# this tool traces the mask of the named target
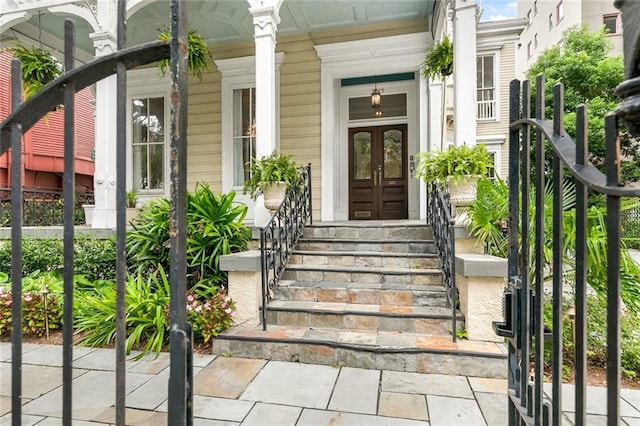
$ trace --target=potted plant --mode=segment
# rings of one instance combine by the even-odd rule
[[[23,90],[25,95],[25,100],[34,95],[47,84],[60,76],[63,70],[62,64],[49,52],[36,47],[28,47],[23,44],[18,42],[14,47],[7,48],[12,54],[14,58],[20,60],[22,69]]]
[[[258,159],[254,159],[248,164],[249,178],[245,180],[244,187],[244,194],[249,193],[254,201],[260,193],[264,194],[264,204],[267,209],[274,210],[278,208],[284,198],[287,188],[299,185],[301,178],[301,166],[294,159],[292,155],[283,154],[275,149],[269,156]]]
[[[452,204],[456,206],[468,206],[475,198],[477,181],[482,177],[486,176],[490,167],[493,167],[493,160],[482,143],[471,147],[464,144],[460,146],[453,146],[445,151],[431,151],[417,154],[418,161],[416,176],[426,182],[437,182],[443,184],[448,184]]]
[[[138,216],[139,210],[137,207],[137,190],[131,190],[126,193],[126,223],[130,223],[132,221]]]
[[[422,67],[423,77],[431,79],[439,75],[443,77],[443,78],[451,74],[453,70],[453,45],[446,34],[441,41],[437,42],[430,48],[425,57]]]
[[[209,62],[212,58],[205,39],[193,29],[189,29],[188,34],[188,63],[189,71],[200,80],[202,80],[202,72],[209,70]],[[172,38],[171,29],[166,27],[159,30],[158,40],[168,43]],[[162,76],[164,76],[168,67],[170,66],[170,59],[165,59],[158,62],[159,70]]]

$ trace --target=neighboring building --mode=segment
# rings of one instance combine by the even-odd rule
[[[521,36],[517,57],[517,75],[521,78],[544,50],[556,44],[561,40],[563,32],[572,26],[586,23],[592,31],[597,29],[604,25],[609,29],[609,36],[613,44],[612,55],[623,55],[622,21],[619,9],[615,8],[613,0],[518,0],[518,16],[527,19],[528,23]]]
[[[312,163],[314,217],[326,221],[357,219],[416,219],[426,217],[425,186],[412,177],[412,161],[417,153],[450,144],[485,142],[496,157],[496,171],[506,174],[508,122],[508,81],[513,77],[516,40],[525,23],[522,19],[478,24],[478,10],[474,0],[335,1],[251,0],[247,1],[213,0],[203,2],[188,2],[190,25],[208,40],[213,59],[210,73],[189,80],[188,155],[188,188],[205,181],[216,191],[239,190],[238,200],[248,202],[251,216],[260,224],[266,213],[258,200],[255,211],[249,197],[241,195],[245,163],[253,156],[265,156],[275,148],[294,155],[301,164]],[[168,194],[169,88],[168,77],[160,78],[155,68],[133,70],[128,73],[128,188],[136,188],[141,201]],[[113,19],[116,0],[99,1],[89,14],[86,1],[56,0],[0,0],[12,12],[0,17],[0,34],[11,28],[26,32],[38,23],[52,38],[61,39],[62,13],[82,17],[76,36],[79,52],[98,56],[110,53],[115,45]],[[108,78],[96,84],[96,154],[94,227],[115,227],[115,78]],[[129,46],[155,39],[160,18],[168,15],[167,2],[127,1]],[[447,32],[454,41],[454,71],[443,107],[442,81],[425,81],[420,70],[427,49]],[[350,196],[355,187],[371,194],[366,210],[355,207]],[[383,89],[382,108],[372,108],[370,101],[373,88]],[[400,194],[392,203],[386,202],[382,194]],[[42,12],[39,18],[25,15],[32,8]],[[395,205],[392,216],[385,211],[385,203]]]
[[[42,119],[26,132],[23,139],[23,188],[50,191],[62,191],[64,164],[64,109],[58,109],[47,114],[46,118]],[[75,181],[77,193],[84,193],[93,192],[93,185],[94,163],[92,157],[95,137],[93,95],[90,88],[86,88],[76,94],[75,121],[76,119],[75,140],[76,155],[75,164]],[[0,104],[0,121],[9,115],[11,108],[11,77],[10,73],[12,56],[10,52],[0,49]],[[10,174],[11,166],[10,151],[0,156],[0,188],[9,188],[11,183]]]

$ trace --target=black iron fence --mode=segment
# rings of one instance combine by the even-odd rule
[[[75,177],[75,92],[115,74],[117,83],[116,104],[116,241],[117,249],[116,272],[116,349],[115,424],[125,425],[126,366],[125,351],[126,329],[125,314],[126,150],[126,70],[165,59],[171,58],[171,89],[170,188],[172,207],[170,217],[171,242],[170,255],[170,368],[168,392],[168,425],[193,425],[191,326],[186,321],[186,171],[187,141],[186,137],[187,115],[187,52],[183,47],[187,45],[186,0],[170,0],[172,40],[168,43],[154,42],[125,49],[126,21],[126,0],[117,0],[117,51],[97,58],[82,66],[74,68],[75,31],[72,19],[65,20],[65,73],[21,104],[21,67],[19,61],[14,60],[11,67],[12,81],[12,113],[0,124],[0,155],[11,149],[11,211],[12,271],[22,271],[22,245],[23,207],[22,186],[22,135],[56,105],[64,104],[64,129],[63,222],[64,282],[62,404],[62,425],[72,425],[74,239]],[[12,298],[11,411],[12,425],[22,424],[22,305],[22,274],[12,273]]]
[[[22,189],[23,226],[59,226],[63,225],[63,213],[64,197],[62,191],[39,190],[29,189]],[[73,216],[75,225],[81,225],[85,224],[85,213],[82,205],[90,205],[94,204],[94,197],[93,193],[87,193],[83,194],[75,194]],[[11,188],[0,188],[0,227],[6,227],[11,226]]]
[[[452,335],[453,341],[457,341],[457,318],[458,292],[455,279],[455,221],[452,217],[452,210],[450,200],[450,196],[446,188],[434,183],[430,183],[427,188],[428,209],[427,210],[427,223],[431,225],[434,238],[438,252],[439,262],[439,266],[442,274],[443,284],[446,290],[448,302],[452,310]]]
[[[282,275],[297,241],[303,234],[307,221],[312,222],[311,163],[302,172],[302,180],[298,186],[288,188],[286,195],[280,206],[276,209],[268,223],[261,229],[260,236],[262,276],[262,319],[263,329],[266,330],[267,305]]]
[[[618,135],[618,116],[612,113],[605,118],[606,159],[607,169],[605,175],[588,162],[588,148],[585,105],[580,105],[576,111],[576,142],[572,141],[563,126],[564,104],[562,84],[557,84],[554,89],[553,120],[544,119],[544,79],[541,75],[536,82],[535,119],[530,109],[531,97],[529,82],[511,81],[510,112],[508,271],[509,284],[504,296],[504,322],[494,324],[497,333],[508,339],[509,424],[563,424],[563,304],[568,286],[573,289],[572,303],[575,309],[573,360],[575,395],[575,424],[587,424],[586,412],[587,404],[587,265],[598,260],[588,257],[588,189],[607,196],[606,226],[606,294],[607,306],[606,325],[607,409],[608,425],[620,424],[621,350],[621,198],[640,196],[640,188],[622,185],[619,179],[621,159]],[[564,220],[563,197],[563,178],[569,175],[575,178],[576,186],[574,274],[570,277],[564,275],[566,254],[563,238],[567,225]],[[549,389],[545,386],[545,340],[551,343],[551,383]],[[547,179],[553,186],[553,205],[550,211],[545,208],[545,187]],[[548,282],[544,251],[551,240],[551,278]],[[551,174],[545,172],[545,146],[548,141],[551,148]],[[544,300],[552,306],[553,321],[544,323]],[[530,216],[529,201],[532,190],[535,196],[534,217]],[[529,163],[532,144],[535,152],[535,163]],[[545,223],[550,220],[553,224],[550,232],[545,230]],[[534,220],[535,225],[530,236],[529,221]],[[530,240],[533,261],[530,265]],[[551,288],[550,293],[545,290],[545,285]]]

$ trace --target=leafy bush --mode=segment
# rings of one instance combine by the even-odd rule
[[[114,280],[116,273],[116,242],[114,238],[106,239],[100,239],[83,237],[76,239],[74,247],[74,273],[85,276],[87,280],[91,281],[100,280]]]
[[[23,238],[22,247],[23,257],[22,261],[23,265],[23,277],[37,271],[48,271],[61,269],[63,264],[63,251],[62,240],[54,239],[45,239]],[[11,241],[4,241],[0,243],[0,270],[6,272],[11,276]]]
[[[146,280],[141,274],[129,275],[127,280],[125,300],[127,336],[125,353],[129,354],[134,346],[146,341],[143,353],[151,351],[159,353],[165,341],[165,334],[169,327],[168,310],[170,295],[170,285],[163,268],[159,266],[157,275],[149,275]],[[108,345],[114,341],[116,332],[116,287],[113,285],[96,288],[94,292],[78,293],[75,298],[75,323],[76,331],[82,335],[79,344],[93,347]]]
[[[187,195],[187,258],[188,274],[191,284],[204,281],[213,286],[226,282],[226,273],[219,271],[219,257],[225,254],[245,250],[251,237],[250,229],[242,223],[247,211],[246,205],[233,205],[235,192],[217,195],[205,184],[198,184],[194,192]],[[162,198],[151,202],[142,209],[132,230],[127,233],[127,245],[128,261],[131,272],[153,273],[159,264],[168,271],[170,245],[169,226],[170,204],[168,199]]]
[[[595,293],[587,296],[587,362],[593,365],[606,365],[607,337],[607,316],[606,297]],[[627,309],[621,316],[621,364],[624,375],[631,378],[637,378],[640,371],[640,316]],[[563,357],[566,364],[572,365],[574,361],[573,325],[569,316],[564,316],[563,321]],[[544,314],[545,324],[550,325],[552,321],[552,304],[548,301],[544,306]],[[545,361],[546,365],[551,365],[551,342],[545,342]],[[563,312],[569,307],[569,298],[564,298],[563,303]]]
[[[199,300],[197,296],[191,292],[187,294],[187,315],[188,319],[192,324],[195,339],[202,339],[205,344],[213,337],[217,335],[232,324],[232,316],[235,311],[235,303],[226,295],[224,291],[220,291],[204,301]]]
[[[25,335],[31,335],[39,337],[44,336],[49,331],[57,329],[62,325],[62,297],[61,293],[62,281],[56,273],[39,273],[24,279],[22,285],[22,330]],[[7,276],[2,277],[3,284],[0,284],[0,335],[11,333],[12,307],[13,302],[10,285],[6,281]]]
[[[76,239],[74,246],[74,273],[85,275],[88,280],[113,279],[115,275],[115,266],[116,252],[114,239],[104,240],[84,237]],[[44,239],[24,238],[22,246],[23,258],[23,277],[38,271],[49,271],[62,270],[64,262],[63,251],[63,240],[50,238]],[[11,241],[1,241],[0,246],[0,270],[11,274]]]
[[[156,274],[151,274],[145,279],[142,274],[128,275],[125,299],[127,337],[125,353],[129,354],[134,347],[144,346],[138,358],[151,351],[159,353],[167,339],[169,326],[170,284],[162,266],[158,265]],[[88,346],[104,346],[114,342],[116,331],[116,291],[115,284],[99,287],[91,291],[77,293],[75,298],[76,316],[76,331],[81,334],[80,344]],[[192,322],[195,336],[206,341],[231,325],[235,305],[224,293],[208,289],[198,294],[192,292],[187,295],[187,308],[188,320]],[[209,299],[201,299],[205,293]]]

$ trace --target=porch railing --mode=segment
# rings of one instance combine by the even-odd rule
[[[451,206],[449,193],[440,185],[432,183],[428,185],[427,192],[428,205],[427,214],[427,223],[431,225],[439,259],[439,265],[447,295],[447,299],[452,311],[452,336],[454,343],[457,339],[457,317],[456,313],[457,309],[458,293],[455,280],[455,236],[454,221],[451,214]]]
[[[312,223],[312,200],[311,177],[311,163],[303,169],[301,183],[296,187],[289,188],[283,201],[273,214],[268,223],[261,229],[260,238],[262,277],[262,318],[263,330],[266,330],[267,312],[267,304],[278,284],[297,241],[303,234],[306,222]]]
[[[22,194],[23,220],[24,226],[59,226],[63,225],[63,207],[64,199],[62,191],[27,189],[22,189]],[[0,226],[6,227],[11,226],[11,188],[0,188]],[[74,207],[74,224],[81,225],[85,223],[84,209],[81,207],[86,204],[94,204],[94,193],[86,193],[82,194],[75,194],[73,203]]]

